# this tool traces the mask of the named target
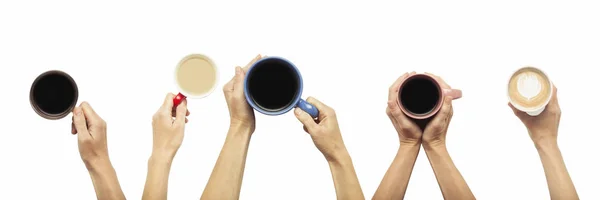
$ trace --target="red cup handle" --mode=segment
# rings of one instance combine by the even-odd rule
[[[173,100],[173,108],[176,108],[185,98],[186,100],[186,96],[181,93],[178,93]]]

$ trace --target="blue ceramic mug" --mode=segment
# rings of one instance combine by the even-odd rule
[[[280,115],[285,113],[296,107],[298,107],[309,114],[312,118],[317,118],[319,113],[318,109],[314,106],[301,98],[303,87],[303,82],[302,77],[298,69],[289,61],[283,58],[277,57],[266,57],[259,60],[252,65],[247,72],[244,83],[244,93],[247,101],[251,107],[261,113],[268,115]]]

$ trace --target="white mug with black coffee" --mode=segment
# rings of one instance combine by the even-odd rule
[[[552,96],[552,89],[553,85],[547,74],[538,68],[528,66],[519,69],[513,73],[508,82],[508,94],[509,102],[516,108],[521,111],[525,112],[531,116],[536,116],[542,113]]]

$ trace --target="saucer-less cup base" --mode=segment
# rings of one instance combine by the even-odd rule
[[[254,63],[247,72],[244,84],[244,93],[247,101],[252,108],[266,115],[278,115],[283,114],[296,107],[298,107],[306,112],[314,118],[317,118],[319,113],[316,107],[301,99],[303,87],[303,82],[302,77],[298,69],[290,62],[284,58],[276,57],[266,57]]]
[[[43,118],[55,120],[63,118],[69,114],[73,110],[76,105],[78,97],[78,89],[76,84],[72,77],[66,73],[58,70],[44,72],[33,81],[30,91],[30,103],[34,111]]]

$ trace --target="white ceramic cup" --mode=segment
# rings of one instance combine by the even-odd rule
[[[179,91],[179,92],[173,100],[174,105],[172,106],[174,107],[178,106],[184,98],[185,99],[189,98],[196,99],[200,99],[206,97],[212,93],[214,91],[218,84],[219,80],[219,71],[217,67],[212,60],[208,56],[200,54],[190,54],[182,59],[177,65],[175,68],[174,73],[174,79],[173,79]],[[201,59],[207,62],[214,68],[215,72],[214,77],[215,75],[215,80],[210,90],[209,91],[199,95],[194,95],[189,93],[182,89],[178,82],[178,78],[177,76],[178,72],[182,65],[183,64],[192,59]]]
[[[537,116],[543,112],[553,95],[553,86],[552,82],[547,74],[539,68],[527,66],[528,67],[523,67],[518,69],[513,72],[509,78],[509,83],[507,86],[507,93],[509,101],[515,108],[526,113],[531,116]],[[545,76],[547,80],[547,84],[549,85],[549,94],[548,96],[543,103],[535,107],[526,107],[522,106],[515,102],[514,102],[510,96],[510,81],[513,76],[518,72],[523,69],[525,69],[528,68],[536,70],[540,72]]]

